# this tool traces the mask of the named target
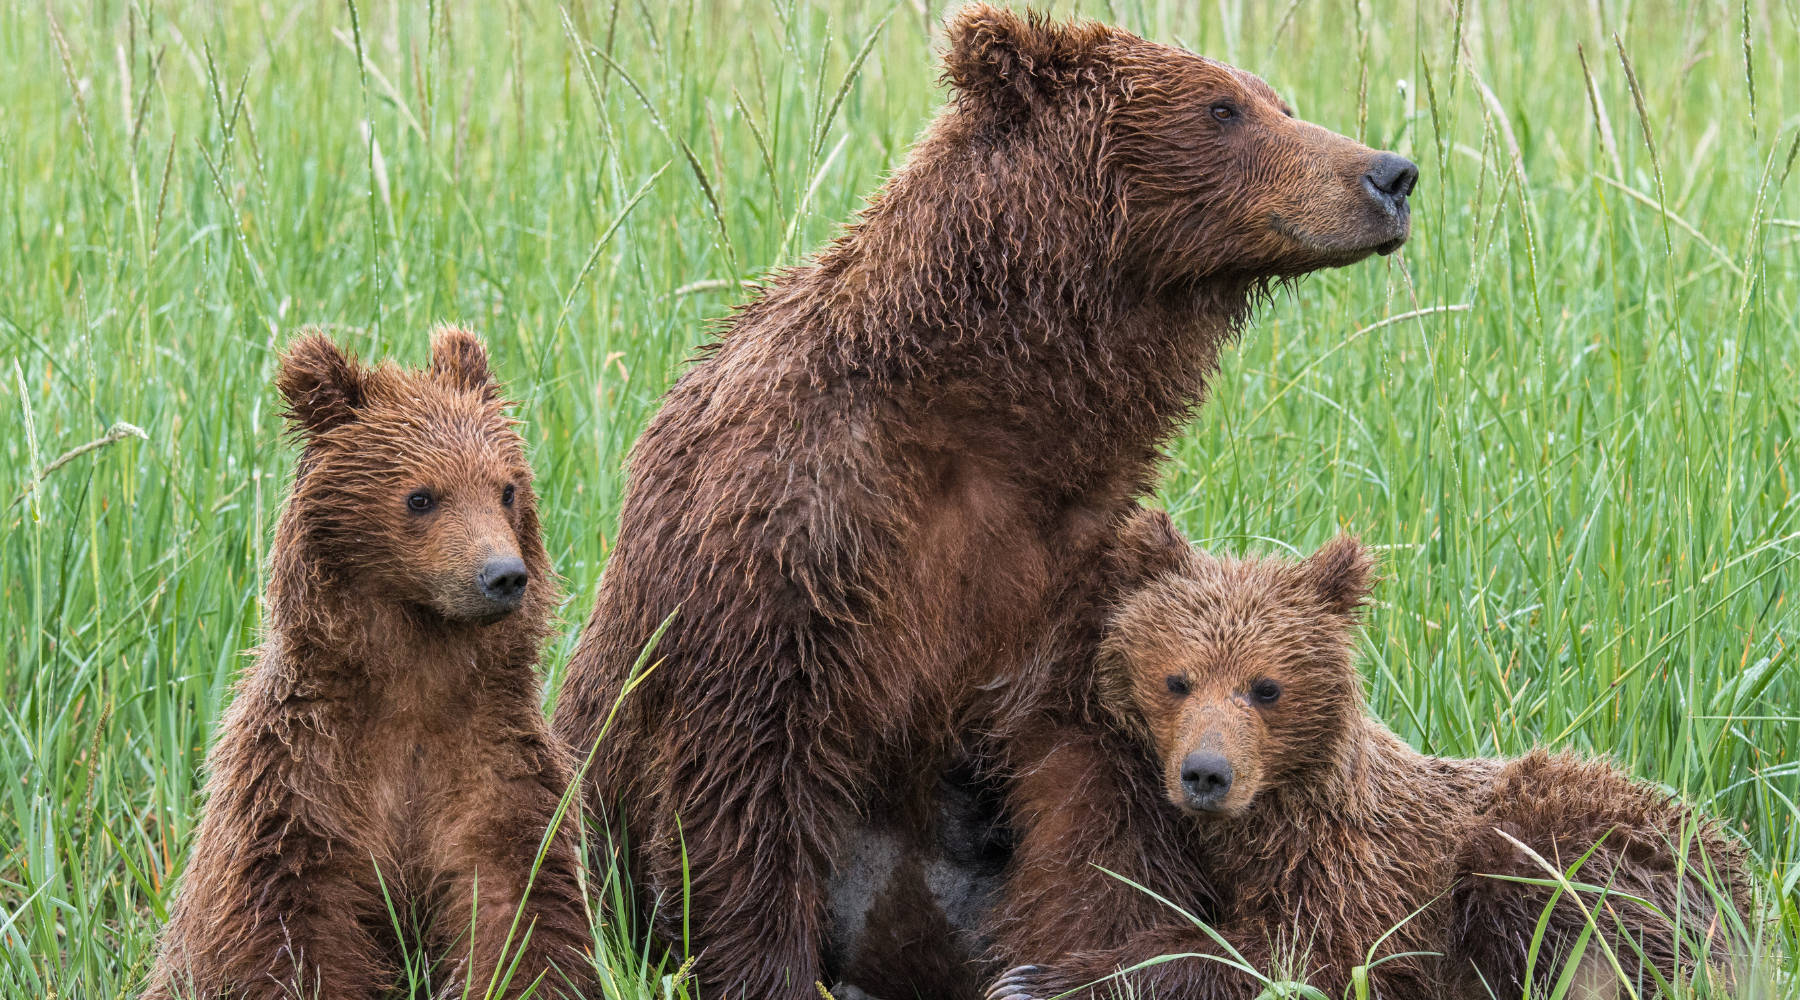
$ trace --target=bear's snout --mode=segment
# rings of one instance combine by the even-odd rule
[[[1369,169],[1363,178],[1363,184],[1370,195],[1380,204],[1399,214],[1409,212],[1407,198],[1416,183],[1418,172],[1416,165],[1406,158],[1390,152],[1381,152],[1374,157]]]
[[[1189,754],[1184,760],[1180,772],[1180,781],[1188,809],[1211,812],[1219,810],[1233,783],[1233,768],[1223,754],[1212,750],[1200,750]]]
[[[1361,186],[1371,202],[1398,232],[1394,237],[1374,248],[1379,255],[1387,256],[1404,244],[1410,232],[1410,210],[1408,198],[1418,179],[1418,170],[1415,164],[1406,158],[1390,152],[1380,152],[1373,157],[1361,180]]]
[[[521,603],[529,581],[529,576],[524,560],[515,554],[487,559],[478,574],[477,583],[481,594],[491,606],[493,614],[503,615],[516,609]]]

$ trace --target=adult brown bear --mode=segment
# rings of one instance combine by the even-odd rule
[[[1298,120],[1266,83],[1230,67],[1099,24],[1055,24],[977,4],[954,15],[945,63],[955,95],[862,218],[810,264],[789,271],[734,317],[717,345],[681,377],[634,451],[618,543],[556,709],[555,730],[583,751],[594,743],[647,639],[674,612],[654,670],[624,703],[589,775],[595,809],[627,831],[643,896],[671,903],[667,939],[687,938],[708,995],[802,998],[821,976],[827,889],[845,821],[926,786],[963,734],[999,735],[1054,684],[1043,649],[1063,608],[1080,606],[1115,524],[1150,487],[1158,448],[1201,401],[1218,353],[1268,282],[1394,250],[1408,237],[1413,164]]]

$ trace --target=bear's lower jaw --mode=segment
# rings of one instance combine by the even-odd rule
[[[445,608],[434,601],[416,604],[417,610],[428,618],[455,625],[466,625],[478,627],[484,627],[496,624],[513,616],[519,610],[519,606],[478,610],[470,608]]]
[[[1211,807],[1199,807],[1184,801],[1176,801],[1172,803],[1185,814],[1206,823],[1222,823],[1234,820],[1242,816],[1252,804],[1248,801],[1231,806]]]
[[[1402,236],[1376,248],[1376,253],[1381,256],[1388,256],[1395,252],[1407,242],[1407,237]]]
[[[429,586],[423,604],[446,622],[483,626],[494,624],[510,617],[526,604],[522,591],[498,600],[482,594],[474,587],[466,585],[459,579],[448,586]]]
[[[1306,271],[1325,268],[1349,266],[1365,259],[1372,254],[1390,255],[1406,243],[1410,236],[1410,212],[1390,211],[1384,225],[1369,227],[1376,230],[1385,229],[1392,234],[1387,239],[1376,242],[1371,241],[1379,232],[1366,234],[1366,240],[1349,240],[1342,232],[1325,235],[1309,232],[1279,215],[1271,216],[1268,222],[1270,231],[1319,257],[1307,262]]]
[[[517,608],[513,608],[488,614],[482,616],[463,619],[466,623],[482,627],[496,624],[510,617],[516,612]]]

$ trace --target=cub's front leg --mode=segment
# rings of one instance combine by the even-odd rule
[[[267,834],[239,852],[227,850],[217,829],[202,828],[200,846],[183,878],[181,893],[145,997],[149,1000],[172,1000],[176,997],[227,995],[244,1000],[275,1000],[298,996],[325,996],[373,1000],[393,982],[393,971],[384,960],[384,948],[369,929],[381,910],[367,853],[346,842],[289,831],[284,837],[275,833],[286,818],[284,814],[267,817]],[[209,820],[227,810],[216,804]]]
[[[454,820],[440,839],[438,865],[446,877],[445,907],[435,924],[445,959],[454,964],[458,981],[469,981],[476,993],[515,998],[536,982],[535,996],[578,998],[597,994],[591,952],[593,940],[578,879],[579,857],[574,827],[579,803],[572,803],[544,848],[544,839],[567,784],[567,767],[544,744],[534,741],[521,748],[509,747],[496,751],[496,760],[527,762],[525,767],[505,767],[486,780],[474,782],[453,809]]]
[[[1165,904],[1122,879],[1131,879],[1205,919],[1213,919],[1216,901],[1197,861],[1166,847],[1184,838],[1173,809],[1165,804],[1152,767],[1130,738],[1107,729],[1070,724],[1054,728],[1021,741],[1029,753],[1006,793],[1018,841],[990,933],[1000,967],[1070,968],[1063,956],[1106,951],[1128,945],[1136,936],[1183,920]]]

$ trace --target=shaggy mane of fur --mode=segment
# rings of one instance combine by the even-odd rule
[[[810,262],[776,276],[681,377],[633,451],[619,538],[556,710],[555,729],[580,750],[593,746],[649,636],[679,607],[655,654],[661,665],[624,701],[591,771],[591,807],[629,841],[642,904],[685,898],[687,930],[665,909],[663,940],[693,942],[702,988],[800,1000],[826,969],[828,884],[853,826],[902,826],[935,810],[915,802],[953,762],[972,756],[987,776],[1006,774],[1017,734],[1051,702],[1081,713],[1088,682],[1053,669],[1093,635],[1089,608],[1115,528],[1153,484],[1159,449],[1202,401],[1219,353],[1273,282],[1362,258],[1405,227],[1369,214],[1358,178],[1373,150],[1291,118],[1266,84],[1232,68],[1101,25],[1055,23],[975,3],[953,15],[944,67],[955,94],[859,219]],[[1216,128],[1205,110],[1218,93],[1262,117],[1254,130]],[[1306,239],[1275,232],[1276,216],[1291,217]],[[916,981],[887,993],[961,988]]]

